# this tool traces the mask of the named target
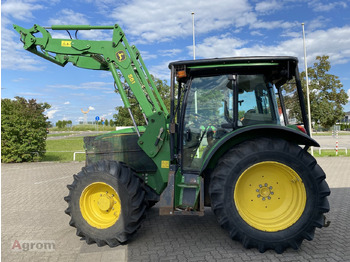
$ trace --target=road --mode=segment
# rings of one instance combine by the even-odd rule
[[[327,174],[327,180],[332,192],[329,198],[331,210],[327,217],[331,222],[330,227],[316,230],[314,241],[304,241],[301,247],[298,251],[287,249],[281,256],[273,251],[268,251],[262,254],[255,249],[245,250],[240,243],[231,240],[226,232],[219,226],[213,213],[207,208],[203,217],[185,216],[168,217],[158,215],[159,209],[157,205],[148,211],[146,220],[134,238],[125,245],[114,248],[105,247],[99,248],[95,245],[88,245],[75,235],[75,229],[68,225],[70,218],[63,212],[68,205],[62,198],[68,194],[66,185],[72,183],[72,174],[79,172],[84,163],[79,162],[61,163],[54,162],[11,164],[1,164],[2,230],[1,240],[2,244],[2,261],[95,261],[223,261],[258,261],[350,261],[350,157],[344,157],[332,158],[319,158],[318,162]],[[27,251],[18,248],[18,243],[37,243],[36,250],[31,249]],[[44,250],[42,243],[55,243],[53,247]]]

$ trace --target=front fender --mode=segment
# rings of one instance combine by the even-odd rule
[[[255,125],[239,129],[229,133],[220,139],[211,149],[205,157],[201,170],[201,174],[208,168],[214,168],[216,164],[219,159],[223,154],[234,146],[244,141],[253,139],[259,137],[274,137],[280,138],[293,143],[300,145],[305,145],[307,148],[311,146],[319,147],[320,145],[313,139],[301,131],[295,130],[289,127],[281,126]]]

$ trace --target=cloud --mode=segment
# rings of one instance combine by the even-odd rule
[[[52,37],[52,38],[65,39],[69,38],[69,36],[67,32],[65,31],[58,31],[54,30],[56,31],[50,31],[50,33]]]
[[[281,9],[283,8],[283,3],[275,0],[271,1],[266,1],[258,2],[255,7],[255,10],[260,13],[267,14],[268,14]]]
[[[203,42],[196,45],[196,54],[200,57],[206,58],[223,57],[233,56],[234,52],[248,42],[237,38],[234,38],[228,34],[225,35],[222,35],[217,37],[215,36],[204,39]],[[188,45],[189,54],[192,54],[193,47]]]
[[[159,52],[161,56],[167,56],[172,57],[177,55],[181,53],[182,53],[183,50],[179,49],[171,49],[167,50],[161,50],[157,51]]]
[[[325,4],[320,1],[316,0],[314,0],[309,2],[309,6],[314,10],[312,11],[319,12],[327,12],[332,10],[336,8],[346,8],[347,6],[346,2],[342,1],[333,2],[327,3]]]
[[[253,36],[264,36],[264,34],[263,34],[259,31],[252,31],[249,33]]]
[[[21,82],[29,80],[25,78],[20,77],[16,79],[11,80],[14,82]]]
[[[257,21],[256,16],[252,10],[252,6],[245,0],[224,0],[217,4],[216,2],[203,0],[195,1],[181,0],[177,1],[165,0],[156,0],[151,2],[140,0],[135,0],[123,5],[119,5],[110,12],[109,17],[119,22],[125,31],[139,42],[160,42],[169,41],[176,38],[186,37],[192,34],[192,19],[191,12],[195,11],[195,17],[196,33],[201,34],[225,28],[240,27],[253,23]]]
[[[83,122],[84,121],[84,117],[79,116],[76,121],[77,122]]]
[[[157,59],[157,55],[155,54],[153,54],[147,51],[141,51],[140,49],[140,53],[142,57],[142,58],[144,61],[149,60]]]
[[[94,107],[90,106],[89,105],[89,110],[92,111],[96,110],[95,109]]]
[[[63,9],[59,11],[54,18],[49,19],[49,23],[52,25],[62,25],[73,24],[73,25],[77,24],[81,25],[82,24],[89,24],[89,22],[85,15],[81,13],[75,12],[73,10],[69,9]]]
[[[312,31],[326,27],[327,27],[327,23],[331,22],[329,18],[322,17],[324,16],[319,16],[305,24],[305,28],[310,31]]]
[[[108,95],[117,93],[114,91],[116,90],[113,90],[109,91],[105,91],[101,92],[104,94],[108,94]]]
[[[350,26],[340,27],[330,28],[326,30],[319,30],[306,34],[306,43],[308,55],[314,58],[318,55],[328,55],[332,64],[341,64],[346,63],[350,61],[350,48],[349,50],[350,42]]]
[[[82,83],[79,85],[61,84],[52,85],[48,85],[48,87],[52,88],[63,89],[70,89],[74,90],[83,89],[89,90],[87,89],[98,90],[111,90],[113,86],[114,85],[109,82],[84,82],[86,83]]]
[[[5,16],[3,15],[1,25],[1,53],[3,54],[1,58],[1,65],[2,69],[20,70],[31,71],[39,71],[44,69],[42,61],[23,49],[23,44],[19,40],[20,35],[10,27],[12,27],[12,22]]]
[[[71,102],[68,101],[64,102],[64,105],[69,105],[70,103]]]
[[[169,63],[174,61],[168,60],[167,61],[163,61],[159,64],[154,66],[151,66],[149,69],[150,73],[155,76],[155,77],[163,80],[166,79],[170,79],[170,71],[168,67]]]
[[[265,29],[269,30],[277,28],[285,29],[289,29],[295,26],[296,22],[287,22],[284,20],[271,21],[267,22],[258,18],[259,16],[269,14],[284,8],[283,3],[275,0],[260,2],[254,6],[251,1],[245,0],[221,0],[219,4],[214,1],[199,0],[195,1],[181,0],[176,1],[168,0],[155,0],[151,2],[142,0],[132,0],[119,5],[108,3],[109,9],[105,14],[109,18],[118,22],[127,33],[128,37],[136,44],[141,43],[166,42],[187,37],[192,35],[192,17],[191,13],[194,12],[196,35],[200,36],[205,34],[222,30],[229,30],[230,32],[245,27],[256,29]],[[106,3],[98,4],[100,7]]]
[[[100,41],[104,40],[111,41],[112,39],[112,30],[82,30],[84,31],[79,31],[79,33],[78,38],[81,39],[96,40]]]
[[[47,110],[45,113],[45,114],[48,118],[49,119],[53,119],[55,114],[61,110],[55,109],[50,109],[52,110]]]
[[[196,54],[200,57],[206,58],[230,56],[244,56],[283,55],[303,57],[303,47],[302,36],[300,33],[298,37],[293,37],[287,40],[270,45],[266,44],[253,43],[249,41],[244,41],[240,39],[231,37],[230,35],[224,35],[217,37],[210,37],[205,39],[196,46]],[[315,60],[316,56],[328,55],[332,64],[342,64],[350,61],[350,52],[349,48],[350,44],[350,26],[331,28],[327,30],[318,30],[313,32],[309,32],[306,36],[307,56],[309,63]],[[188,50],[192,50],[192,46],[188,46]]]
[[[1,7],[2,11],[1,9],[2,14],[6,17],[10,16],[18,20],[25,21],[29,21],[32,17],[33,19],[33,14],[31,14],[35,11],[40,10],[46,8],[42,5],[32,3],[35,1],[29,1],[23,0],[25,1],[17,0],[9,0],[4,3],[2,3]]]
[[[21,92],[17,93],[18,95],[19,96],[28,97],[32,97],[43,96],[45,95],[41,93],[27,92]]]
[[[281,20],[277,21],[268,21],[266,22],[261,20],[257,20],[256,22],[251,24],[250,27],[252,29],[266,29],[270,30],[278,28],[285,29],[293,28],[294,27],[298,24],[300,23],[296,22],[285,22]]]
[[[90,24],[90,22],[86,15],[66,8],[59,11],[54,18],[49,19],[49,25],[66,25],[70,24],[77,25],[86,25]],[[112,40],[112,31],[108,30],[109,31],[97,30],[82,30],[78,32],[77,37],[78,39],[99,40]],[[53,38],[68,38],[69,36],[65,32],[59,31],[52,31]]]

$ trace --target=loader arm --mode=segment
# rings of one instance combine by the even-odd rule
[[[145,65],[138,49],[134,46],[130,46],[123,31],[118,25],[110,26],[68,25],[54,25],[50,27],[42,27],[36,24],[32,28],[28,29],[15,25],[14,28],[20,35],[20,39],[23,44],[25,49],[49,61],[61,66],[71,63],[75,66],[93,70],[101,70],[110,71],[114,79],[114,81],[124,105],[128,110],[137,134],[139,138],[137,143],[141,148],[153,161],[158,167],[156,172],[148,182],[157,193],[161,193],[166,186],[168,179],[170,157],[169,138],[168,134],[169,114],[165,105]],[[112,41],[99,41],[72,39],[71,37],[66,39],[59,39],[53,38],[47,29],[56,30],[66,30],[70,35],[69,30],[113,30]],[[140,132],[132,113],[128,95],[130,89],[137,100],[146,122],[144,132]],[[124,77],[127,85],[121,83]]]
[[[14,29],[20,34],[20,39],[24,45],[24,49],[60,66],[64,66],[69,62],[78,67],[89,69],[110,71],[112,74],[122,99],[125,106],[130,109],[130,104],[118,72],[123,76],[131,90],[135,96],[146,118],[150,118],[155,112],[163,112],[166,118],[169,114],[163,101],[145,65],[139,52],[135,46],[130,46],[123,31],[118,25],[110,26],[69,25],[54,25],[46,28],[36,25],[29,29],[14,25]],[[113,30],[113,34],[112,41],[97,41],[73,39],[54,39],[46,29],[59,30]],[[36,33],[41,33],[41,37],[35,37]]]
[[[167,128],[169,121],[169,114],[165,105],[143,61],[139,51],[135,46],[130,46],[123,31],[118,25],[110,26],[68,25],[54,25],[50,27],[42,27],[36,24],[29,30],[14,24],[14,28],[20,35],[20,39],[23,44],[25,49],[49,61],[61,66],[71,63],[75,66],[88,69],[97,70],[103,70],[111,72],[120,95],[125,106],[128,110],[134,125],[136,133],[139,137],[138,144],[142,149],[155,163],[161,171],[157,172],[160,177],[156,180],[161,181],[162,186],[157,187],[160,192],[167,182],[168,168],[164,168],[164,161],[168,164],[170,157]],[[113,34],[112,41],[97,41],[73,39],[71,37],[66,39],[59,39],[53,38],[47,29],[56,30],[66,30],[70,35],[69,30],[113,30]],[[146,121],[146,130],[141,134],[132,113],[127,90],[130,89],[138,102]],[[123,85],[121,77],[125,79],[128,85]]]

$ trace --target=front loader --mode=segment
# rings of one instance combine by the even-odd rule
[[[211,206],[220,225],[226,229],[231,238],[239,241],[247,248],[256,247],[261,253],[270,248],[281,254],[288,246],[297,249],[305,238],[312,241],[316,227],[320,228],[325,225],[325,213],[330,210],[327,197],[330,193],[323,171],[308,151],[309,146],[320,146],[311,138],[298,69],[298,60],[294,57],[237,57],[170,62],[171,82],[169,93],[170,107],[168,111],[136,47],[129,45],[120,26],[57,25],[46,28],[36,25],[30,30],[14,25],[15,30],[19,33],[25,49],[63,67],[69,63],[81,68],[110,71],[114,79],[116,88],[135,126],[95,137],[84,137],[86,153],[86,166],[75,176],[72,184],[68,185],[69,195],[64,198],[68,205],[66,213],[71,216],[70,225],[76,228],[77,234],[89,244],[116,246],[127,241],[140,227],[147,209],[158,202],[160,215],[204,215],[205,206]],[[112,41],[94,41],[74,39],[54,39],[47,30],[112,30]],[[135,97],[147,124],[139,127],[134,119],[129,100],[130,95]]]

